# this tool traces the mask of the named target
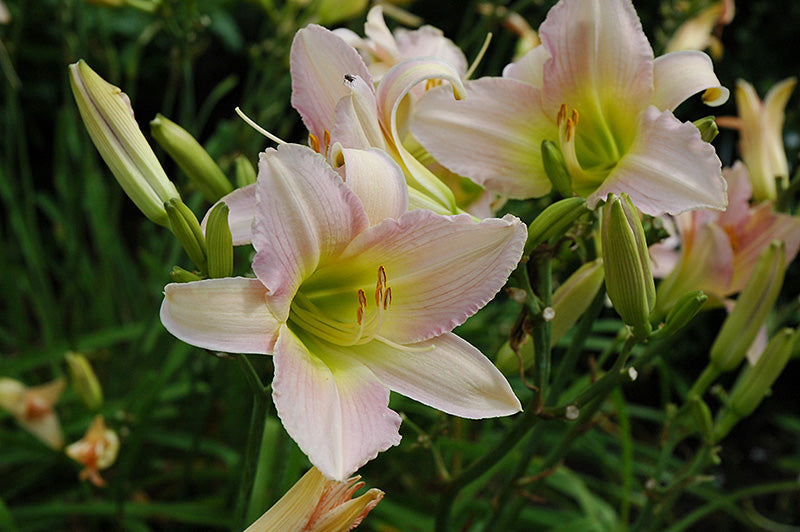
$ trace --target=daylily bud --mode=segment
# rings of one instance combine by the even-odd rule
[[[719,129],[714,116],[706,116],[706,117],[693,121],[693,123],[700,132],[702,140],[709,143],[713,141],[719,133]]]
[[[65,359],[67,363],[72,383],[78,396],[90,410],[97,410],[103,405],[103,391],[98,379],[89,362],[83,354],[68,351],[65,355]]]
[[[625,323],[631,327],[635,337],[642,339],[647,337],[652,329],[649,318],[655,302],[655,287],[650,268],[650,261],[644,232],[639,213],[627,195],[616,196],[611,194],[603,208],[601,224],[602,254],[605,268],[606,290],[615,308]]]
[[[200,270],[205,271],[207,263],[206,257],[207,253],[205,239],[197,219],[193,212],[179,199],[174,199],[165,203],[164,206],[168,215],[171,229],[186,251],[190,259],[197,265]]]
[[[568,230],[579,217],[589,212],[584,198],[572,197],[563,199],[548,206],[530,223],[528,230],[528,235],[523,254],[528,254],[537,246],[555,237],[560,236]]]
[[[198,281],[203,278],[194,273],[187,270],[178,266],[174,266],[169,275],[171,280],[176,283],[182,283]]]
[[[356,17],[366,9],[368,2],[367,0],[319,0],[313,3],[318,24],[328,26],[343,21],[351,19]]]
[[[209,277],[215,278],[230,277],[233,272],[233,251],[232,236],[228,222],[229,208],[224,202],[220,202],[209,212],[206,228],[206,237],[208,268]]]
[[[793,330],[786,328],[775,335],[771,340],[754,366],[747,368],[743,376],[737,382],[729,397],[728,407],[720,413],[714,427],[714,441],[718,441],[724,437],[738,421],[749,415],[756,409],[784,368],[791,356],[794,346],[796,336]]]
[[[577,270],[562,284],[553,293],[552,303],[553,317],[551,321],[551,342],[554,346],[572,327],[589,306],[602,285],[604,274],[602,259],[598,259],[583,265]],[[498,354],[495,364],[502,373],[513,374],[519,372],[519,358],[505,343]],[[530,368],[536,359],[532,341],[526,341],[520,348],[520,354],[523,359],[524,368]]]
[[[151,122],[151,132],[156,141],[164,148],[201,192],[206,199],[213,203],[219,200],[223,196],[231,192],[233,188],[223,172],[206,151],[189,132],[162,115],[158,114]]]
[[[726,319],[710,351],[711,364],[720,372],[732,370],[740,364],[777,299],[785,275],[785,247],[782,242],[773,241],[761,254],[748,282],[740,294],[733,309]]]
[[[663,326],[654,333],[654,338],[656,335],[660,338],[672,335],[689,323],[700,310],[709,298],[700,290],[689,292],[680,297],[670,310],[666,318]]]
[[[16,380],[8,378],[0,378],[0,407],[9,412],[21,427],[35,436],[48,446],[57,450],[63,447],[63,436],[59,420],[53,408],[60,398],[66,385],[66,380],[62,377],[46,384],[30,388]]]
[[[98,414],[82,439],[66,447],[65,453],[74,460],[85,466],[78,477],[82,480],[88,480],[98,487],[104,486],[105,482],[99,475],[100,470],[108,468],[113,464],[117,457],[120,445],[118,436],[114,431],[106,427],[103,416]]]
[[[243,155],[238,155],[235,159],[235,176],[237,188],[242,188],[256,182],[257,174],[253,165],[247,157]]]
[[[82,60],[69,66],[71,87],[82,118],[92,140],[102,157],[125,192],[149,220],[167,227],[169,222],[164,207],[165,201],[181,198],[173,183],[169,180],[134,119],[129,99],[119,88],[106,82]]]
[[[570,176],[567,170],[565,162],[561,151],[554,142],[547,140],[543,140],[541,146],[541,150],[543,166],[546,173],[553,186],[562,197],[569,198],[573,195]]]
[[[355,528],[363,519],[380,501],[385,493],[374,487],[355,499],[351,499],[353,493],[364,485],[357,476],[341,482],[326,479],[316,468],[312,468],[272,507],[248,528],[244,532],[271,532],[275,531],[290,532],[344,532]]]

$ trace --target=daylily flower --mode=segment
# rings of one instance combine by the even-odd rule
[[[399,174],[391,176],[400,195],[374,193],[382,189],[344,181],[323,158],[306,147],[284,144],[261,155],[256,191],[257,203],[252,240],[256,253],[252,266],[257,278],[225,278],[166,285],[161,321],[172,334],[191,344],[221,352],[274,354],[273,400],[285,428],[320,471],[329,478],[341,480],[383,450],[399,443],[399,416],[387,407],[390,389],[451,414],[473,418],[508,415],[520,410],[520,405],[503,376],[479,351],[450,332],[493,297],[519,260],[526,235],[524,225],[512,216],[475,222],[469,215],[442,216],[423,209],[408,211],[406,190]]]
[[[377,83],[390,68],[403,60],[424,57],[435,57],[451,64],[463,79],[467,69],[467,60],[460,48],[444,35],[440,29],[427,25],[415,30],[400,28],[390,31],[384,20],[382,6],[376,5],[370,9],[364,29],[365,39],[349,29],[341,28],[332,31],[351,46],[360,51],[373,79]]]
[[[670,52],[686,50],[695,50],[702,51],[708,49],[714,58],[718,59],[722,54],[722,44],[719,37],[723,26],[730,24],[734,17],[735,11],[734,0],[718,0],[707,7],[694,16],[683,23],[676,31],[666,46],[666,52]]]
[[[457,213],[458,209],[452,191],[406,149],[408,106],[412,100],[406,97],[417,84],[431,80],[446,80],[458,98],[463,92],[463,85],[459,74],[450,63],[436,58],[416,58],[403,60],[390,69],[383,77],[377,88],[367,66],[357,52],[340,37],[321,26],[310,25],[296,32],[290,55],[292,83],[292,105],[297,109],[309,131],[309,143],[312,148],[327,157],[331,165],[335,168],[346,162],[340,156],[341,149],[359,149],[378,148],[387,152],[401,167],[408,183],[411,208],[427,208],[443,214]]]
[[[759,201],[776,199],[777,193],[776,178],[780,181],[783,189],[789,174],[788,165],[782,137],[785,108],[795,86],[797,79],[792,77],[779,82],[769,90],[763,102],[759,98],[753,86],[744,80],[738,80],[735,93],[739,118],[719,117],[718,122],[721,126],[737,128],[740,133],[740,149],[743,160],[749,171],[755,200]]]
[[[552,188],[543,167],[540,147],[543,140],[555,141],[561,149],[574,189],[592,208],[610,193],[627,193],[637,208],[648,214],[675,213],[694,208],[725,208],[726,199],[719,161],[712,146],[702,141],[695,126],[678,121],[671,112],[690,95],[704,90],[704,102],[716,106],[726,101],[729,92],[716,80],[709,57],[700,52],[674,52],[655,59],[630,0],[561,0],[550,12],[538,31],[543,44],[504,69],[504,78],[484,78],[468,83],[467,98],[459,102],[440,89],[431,90],[418,101],[410,128],[414,136],[441,163],[458,174],[467,176],[489,189],[514,198],[541,197]]]
[[[318,469],[312,467],[287,493],[244,532],[345,532],[357,527],[370,511],[380,502],[384,494],[380,489],[373,488],[356,498],[352,498],[353,494],[365,485],[357,475],[341,482],[326,479]]]
[[[62,376],[48,383],[34,387],[28,387],[21,382],[14,379],[2,377],[0,381],[0,407],[9,412],[21,427],[29,432],[53,449],[59,450],[63,445],[63,435],[59,419],[53,408],[60,398],[66,385],[66,381]]]
[[[682,294],[694,290],[703,290],[715,304],[719,304],[727,297],[740,291],[746,284],[760,254],[774,240],[782,241],[785,245],[787,265],[794,258],[800,247],[800,218],[774,212],[771,202],[762,202],[751,207],[749,201],[752,190],[746,167],[738,161],[733,167],[722,171],[728,185],[729,206],[725,212],[699,210],[682,214],[675,219],[679,235],[680,253],[669,245],[657,244],[650,248],[654,268],[653,272],[656,277],[665,277],[657,290],[657,307],[666,312]]]
[[[72,459],[85,466],[78,476],[82,480],[88,480],[97,487],[105,486],[105,482],[99,474],[100,470],[108,468],[113,464],[117,457],[120,445],[118,436],[114,431],[106,427],[103,415],[97,415],[82,439],[67,446],[65,453]]]

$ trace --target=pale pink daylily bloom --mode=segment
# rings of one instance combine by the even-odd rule
[[[702,141],[696,126],[678,121],[671,112],[688,97],[703,90],[705,103],[718,106],[729,96],[714,74],[710,59],[701,52],[674,52],[655,59],[630,0],[561,0],[550,12],[538,32],[543,43],[504,70],[504,78],[483,78],[467,84],[467,98],[456,102],[446,91],[430,90],[417,103],[411,126],[412,133],[434,157],[451,170],[488,188],[514,198],[541,197],[552,188],[543,167],[540,146],[543,139],[557,143],[563,153],[575,193],[586,198],[592,208],[610,193],[627,193],[639,209],[648,214],[676,213],[695,208],[723,209],[726,205],[725,184],[721,176],[721,165],[711,145]]]
[[[17,380],[5,377],[0,377],[0,407],[10,413],[21,427],[39,439],[49,447],[56,450],[61,449],[64,443],[61,425],[54,407],[59,400],[66,386],[66,379],[62,377],[38,386],[30,387]]]
[[[401,201],[379,201],[370,187],[349,187],[321,156],[302,145],[283,145],[262,154],[255,192],[257,200],[252,242],[257,252],[252,266],[257,278],[223,278],[166,286],[161,321],[172,334],[191,344],[221,352],[274,354],[273,398],[282,423],[314,465],[328,477],[341,480],[383,450],[399,442],[399,416],[387,407],[390,389],[451,414],[473,418],[508,415],[520,410],[520,405],[503,376],[477,349],[450,332],[495,296],[520,258],[526,235],[525,226],[513,216],[476,222],[468,215],[441,216],[426,210],[407,210],[407,196],[401,193]],[[401,175],[394,174],[396,189],[405,192]]]
[[[371,7],[364,28],[365,37],[361,37],[350,29],[341,28],[332,31],[360,52],[375,82],[379,82],[389,69],[403,60],[424,57],[435,57],[450,63],[463,79],[467,71],[467,60],[460,48],[443,34],[441,30],[432,26],[426,25],[414,30],[398,28],[391,32],[384,21],[382,6],[378,5]]]
[[[409,187],[409,197],[412,208],[427,208],[443,214],[457,213],[458,209],[453,194],[447,186],[409,152],[405,145],[409,133],[407,127],[408,109],[416,99],[411,92],[417,85],[430,80],[446,80],[457,98],[463,94],[463,85],[458,71],[449,62],[431,57],[405,59],[392,67],[376,86],[367,66],[357,52],[339,36],[320,26],[310,25],[296,32],[290,55],[292,83],[292,105],[297,109],[309,131],[309,143],[315,150],[327,157],[332,166],[337,167],[344,161],[338,157],[340,149],[359,149],[378,148],[387,152],[401,167]]]
[[[771,202],[762,202],[751,206],[749,202],[752,191],[746,166],[738,162],[723,172],[728,184],[729,205],[726,211],[698,210],[682,214],[676,218],[680,247],[679,251],[672,245],[657,244],[651,247],[654,277],[665,277],[658,289],[657,306],[665,312],[684,293],[694,290],[703,290],[715,304],[722,304],[724,299],[742,290],[748,280],[760,254],[773,240],[784,241],[787,264],[795,257],[800,247],[800,218],[774,212]]]

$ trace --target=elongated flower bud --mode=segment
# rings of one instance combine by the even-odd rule
[[[233,251],[232,236],[228,221],[229,208],[224,202],[220,202],[210,211],[206,227],[206,237],[208,269],[209,277],[215,278],[230,277],[233,272]]]
[[[169,218],[170,227],[175,235],[181,243],[190,258],[198,267],[201,271],[205,271],[207,266],[207,254],[205,238],[195,215],[181,200],[172,200],[164,205]]]
[[[242,188],[256,182],[257,174],[253,165],[247,157],[243,155],[238,155],[235,159],[235,179],[237,188]]]
[[[664,325],[653,334],[653,337],[663,338],[672,335],[687,325],[702,308],[709,298],[700,290],[695,290],[687,293],[680,297],[670,310],[665,320]]]
[[[755,365],[746,369],[744,375],[736,384],[729,397],[728,407],[721,412],[715,424],[714,431],[714,440],[717,441],[723,438],[739,420],[750,415],[756,409],[784,368],[791,356],[796,338],[795,332],[788,328],[779,332],[772,338]]]
[[[69,66],[71,87],[82,118],[92,140],[102,157],[125,192],[149,220],[167,227],[169,223],[164,204],[168,200],[181,198],[173,183],[169,180],[134,118],[128,97],[117,87],[106,82],[82,60]]]
[[[213,203],[233,190],[232,185],[219,167],[205,150],[190,133],[177,124],[162,115],[158,114],[155,119],[151,121],[151,133],[156,140],[168,153],[200,191],[207,200]]]
[[[98,379],[92,367],[86,357],[79,353],[69,352],[64,355],[67,362],[72,384],[79,397],[90,410],[97,410],[103,405],[103,391]]]
[[[693,123],[698,129],[700,131],[702,140],[709,143],[713,141],[719,133],[719,129],[714,116],[706,116],[706,117],[693,121]]]
[[[571,178],[567,170],[563,155],[558,147],[554,142],[547,140],[543,140],[541,144],[541,149],[543,166],[546,173],[553,186],[562,197],[568,198],[573,195],[571,182]]]
[[[783,282],[785,271],[785,247],[782,242],[774,241],[762,252],[747,284],[739,296],[733,309],[726,319],[710,351],[711,364],[720,372],[729,371],[737,367],[745,357],[748,349],[754,340],[776,300]]]
[[[630,326],[634,335],[638,338],[646,338],[652,328],[649,320],[655,301],[655,288],[650,266],[650,261],[644,232],[639,213],[627,195],[616,196],[611,194],[603,208],[601,228],[602,252],[605,268],[606,289],[615,308],[626,324]]]
[[[525,254],[529,253],[536,247],[554,237],[563,235],[574,223],[579,217],[589,212],[584,198],[571,197],[563,199],[548,206],[530,224],[528,230],[528,238],[525,245]]]

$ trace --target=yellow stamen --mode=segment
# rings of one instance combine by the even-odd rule
[[[320,144],[318,139],[313,133],[309,133],[309,144],[310,146],[315,152],[320,153]]]

